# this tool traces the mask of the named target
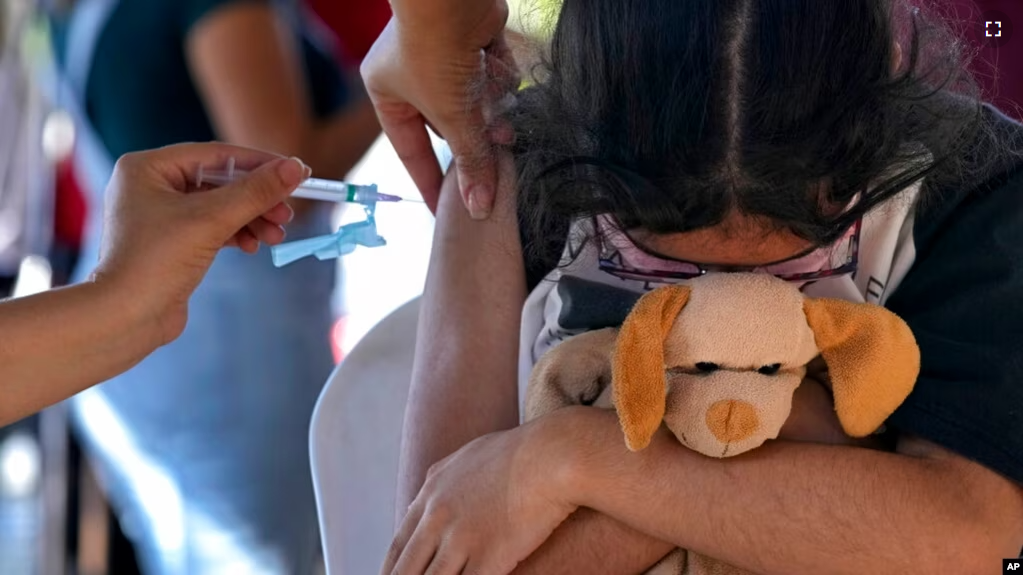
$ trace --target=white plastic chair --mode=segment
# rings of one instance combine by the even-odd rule
[[[395,498],[401,431],[411,377],[420,299],[416,298],[391,313],[365,335],[332,374],[321,395],[312,418],[310,436],[311,464],[319,517],[325,565],[328,574],[378,574],[394,533]]]

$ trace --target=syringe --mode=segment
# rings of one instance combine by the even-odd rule
[[[362,185],[350,184],[338,181],[315,178],[308,178],[292,193],[292,197],[306,199],[342,203],[353,203],[368,204],[378,202],[391,202],[410,201],[400,197],[379,193],[376,185]],[[201,186],[205,184],[216,186],[223,186],[231,183],[247,174],[245,170],[235,169],[230,164],[227,170],[207,170],[200,166],[196,180],[196,185]]]

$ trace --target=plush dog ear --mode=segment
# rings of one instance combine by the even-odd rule
[[[663,420],[666,400],[666,388],[664,342],[677,317],[689,299],[691,289],[686,286],[666,286],[650,292],[641,297],[623,323],[617,338],[612,365],[612,381],[614,404],[625,435],[628,448],[635,451],[646,447]]]
[[[899,317],[882,307],[870,304],[859,304],[840,300],[806,298],[804,306],[807,322],[814,333],[817,346],[829,369],[837,415],[846,433],[853,437],[864,437],[876,431],[909,394],[917,379],[920,367],[920,352],[911,330]]]

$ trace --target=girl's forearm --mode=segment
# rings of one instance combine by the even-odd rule
[[[420,313],[413,375],[404,425],[396,509],[399,521],[419,490],[430,466],[479,436],[517,426],[517,356],[520,318],[525,296],[525,275],[515,210],[515,196],[511,179],[505,177],[491,218],[481,221],[472,220],[463,205],[455,178],[449,175],[441,191],[431,261]]]
[[[0,302],[0,426],[29,415],[128,369],[160,345],[159,325],[156,316],[147,317],[144,311],[137,310],[130,295],[126,298],[104,286],[89,282],[14,300]]]
[[[900,441],[904,454],[849,447],[782,441],[771,442],[745,455],[724,459],[706,458],[683,447],[663,429],[647,449],[629,453],[621,439],[620,427],[614,414],[576,411],[573,432],[587,439],[588,445],[578,451],[586,456],[575,477],[576,502],[619,520],[635,530],[757,573],[985,573],[996,569],[998,559],[1019,549],[1023,492],[1009,480],[922,441]],[[589,539],[591,546],[607,550],[613,541]]]

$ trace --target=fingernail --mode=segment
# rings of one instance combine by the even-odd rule
[[[476,220],[482,220],[487,218],[490,214],[490,207],[484,205],[480,202],[481,196],[484,196],[483,192],[479,186],[472,186],[467,191],[467,207],[471,217]]]
[[[300,159],[294,157],[279,163],[277,169],[277,173],[282,183],[286,186],[295,186],[301,183],[305,179],[305,175],[308,169]]]

